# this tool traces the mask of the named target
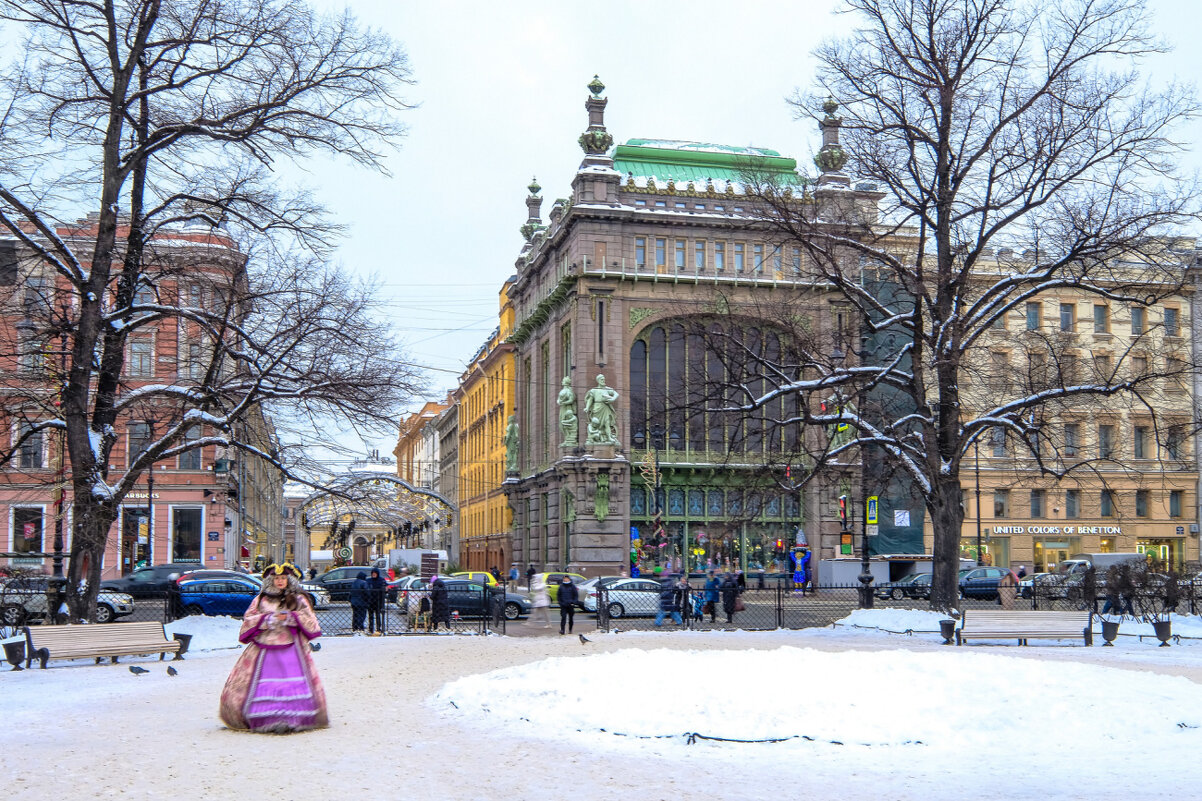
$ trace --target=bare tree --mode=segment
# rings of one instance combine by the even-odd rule
[[[121,500],[153,461],[209,444],[254,449],[236,436],[239,421],[261,408],[284,415],[345,415],[355,424],[379,429],[416,381],[373,309],[371,288],[355,284],[321,260],[339,230],[305,192],[279,187],[273,175],[280,162],[323,154],[382,171],[384,154],[403,132],[395,113],[406,107],[397,91],[410,80],[406,56],[386,35],[361,28],[348,13],[328,18],[290,0],[100,0],[0,0],[0,21],[26,34],[23,58],[0,72],[0,146],[7,156],[0,168],[0,224],[27,255],[28,273],[48,276],[36,336],[67,343],[62,393],[39,394],[38,426],[65,431],[74,515],[68,588],[73,618],[85,618],[94,607],[104,546]],[[172,330],[197,348],[178,380],[129,382],[125,362],[131,340],[150,330]],[[115,475],[110,466],[119,419],[149,416],[160,423],[146,447]],[[66,223],[82,210],[95,210],[83,224]],[[198,423],[212,433],[198,439],[186,435]],[[202,286],[203,300],[188,296],[192,285]],[[284,467],[279,453],[258,453]]]
[[[1015,0],[848,0],[845,6],[860,29],[817,50],[823,92],[839,100],[828,100],[818,120],[829,137],[815,160],[823,174],[805,199],[762,182],[756,188],[783,243],[801,248],[816,283],[832,290],[837,319],[824,339],[807,327],[796,331],[804,368],[795,378],[775,369],[762,371],[768,390],[745,381],[736,408],[757,409],[787,394],[800,394],[798,418],[816,426],[850,425],[853,437],[820,442],[819,455],[827,460],[872,445],[919,489],[933,522],[935,567],[931,605],[944,609],[954,605],[963,509],[960,474],[964,458],[982,436],[1001,436],[1032,459],[1044,475],[1059,476],[1080,468],[1045,424],[1063,410],[1101,402],[1142,405],[1154,416],[1162,382],[1193,374],[1187,360],[1133,369],[1133,347],[1119,348],[1112,362],[1097,371],[1080,369],[1069,331],[1047,335],[1047,321],[1021,337],[1023,364],[1007,368],[1019,377],[990,387],[982,378],[1003,379],[982,362],[999,325],[1015,324],[1027,305],[1066,294],[1121,308],[1146,308],[1181,291],[1197,256],[1192,242],[1172,239],[1197,218],[1197,187],[1176,175],[1174,128],[1195,116],[1194,99],[1178,86],[1156,92],[1141,85],[1135,64],[1161,47],[1147,32],[1144,5],[1138,0],[1071,0],[1051,6]],[[893,409],[874,413],[846,402],[855,398],[888,398]],[[1164,342],[1150,324],[1139,346],[1160,352]],[[792,101],[803,116],[818,106],[815,99],[798,96]],[[851,188],[844,166],[862,182]]]

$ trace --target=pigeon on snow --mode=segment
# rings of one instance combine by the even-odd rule
[[[579,639],[582,644],[587,644],[591,642],[591,640],[587,639],[583,634],[579,634],[581,635],[578,635]]]
[[[135,665],[128,668],[130,673],[137,675],[148,673],[149,671],[145,669]]]
[[[309,643],[311,650],[315,652],[321,650],[321,643],[311,642]]]
[[[178,676],[178,671],[172,666],[167,666],[167,674],[170,676]]]

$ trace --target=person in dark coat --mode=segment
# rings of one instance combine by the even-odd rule
[[[368,590],[368,630],[370,636],[381,636],[384,632],[384,620],[385,596],[387,585],[379,570],[373,567],[367,580]]]
[[[352,632],[360,632],[365,630],[365,620],[369,605],[369,588],[366,572],[360,570],[351,586],[349,598],[352,611]]]
[[[531,589],[531,585],[532,579],[537,572],[532,564],[530,564],[525,574],[527,579],[527,587],[529,591]]]
[[[574,613],[579,601],[579,591],[569,575],[564,575],[557,594],[561,614],[560,635],[565,634],[565,624],[567,633],[571,633],[574,622]]]
[[[705,590],[704,598],[705,604],[704,610],[707,610],[710,616],[711,623],[716,622],[716,616],[717,608],[720,597],[720,583],[714,571],[710,570],[707,576],[707,579],[704,586]]]
[[[316,578],[317,574],[317,569],[311,566],[308,571],[308,576],[311,581]]]
[[[679,625],[683,625],[681,609],[682,594],[676,580],[669,576],[664,576],[660,582],[659,607],[655,622],[655,626],[661,626],[665,617],[670,614],[673,621]]]
[[[451,630],[448,590],[440,577],[435,577],[431,587],[432,626],[436,631],[440,622],[446,624],[448,630]]]
[[[737,581],[733,575],[728,573],[724,578],[720,588],[723,609],[726,616],[726,623],[733,623],[733,618],[735,610],[735,605],[738,594],[738,585]]]

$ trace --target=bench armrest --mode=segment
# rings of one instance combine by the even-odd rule
[[[176,655],[175,659],[180,659],[188,650],[193,635],[181,633],[172,633],[172,639],[180,643],[180,648]]]

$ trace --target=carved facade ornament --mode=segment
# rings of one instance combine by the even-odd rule
[[[599,473],[597,477],[594,499],[594,516],[598,522],[604,522],[609,513],[610,489],[609,475],[606,473]]]
[[[629,328],[632,330],[640,323],[647,318],[655,314],[657,310],[653,308],[645,307],[631,307],[628,312],[629,318]]]

